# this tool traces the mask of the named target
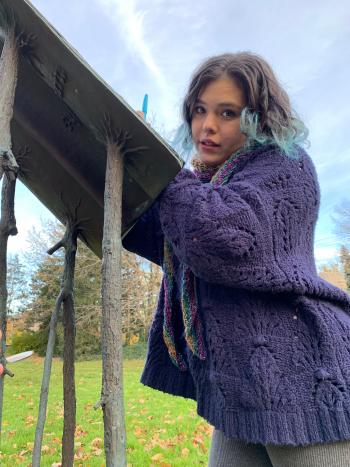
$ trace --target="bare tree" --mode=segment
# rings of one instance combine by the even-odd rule
[[[344,199],[340,204],[336,206],[335,211],[332,217],[335,224],[335,232],[341,241],[341,243],[350,248],[350,199]]]
[[[8,256],[7,278],[7,282],[8,296],[7,305],[8,313],[11,314],[19,308],[21,301],[26,298],[26,290],[27,282],[25,268],[23,264],[20,259],[18,254]]]

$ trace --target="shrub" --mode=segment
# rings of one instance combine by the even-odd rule
[[[139,341],[139,342],[133,345],[128,345],[123,347],[123,359],[127,360],[131,360],[136,359],[134,360],[144,359],[146,358],[147,348],[147,343],[143,341]]]
[[[40,355],[45,355],[47,341],[47,337],[43,331],[34,332],[32,331],[25,331],[20,334],[13,337],[12,342],[11,349],[13,353],[18,353],[30,350],[32,350]]]

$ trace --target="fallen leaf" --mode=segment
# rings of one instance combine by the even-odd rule
[[[162,460],[164,456],[163,455],[162,453],[157,453],[159,454],[156,454],[153,456],[151,458],[152,461],[157,461],[157,462]]]
[[[135,436],[138,437],[142,435],[143,434],[143,430],[139,427],[136,427],[134,431]]]
[[[83,428],[79,425],[77,425],[75,431],[75,436],[77,437],[86,436],[87,434],[87,432],[83,430]]]
[[[189,454],[189,449],[187,448],[183,448],[181,452],[183,457],[187,457]]]
[[[208,424],[200,423],[197,427],[199,430],[208,435],[212,435],[214,427]]]
[[[93,439],[91,443],[91,446],[98,448],[100,448],[102,445],[102,438],[96,437],[98,438]]]
[[[75,453],[74,458],[75,460],[79,460],[83,458],[84,457],[84,453],[82,448],[78,448],[76,452]]]
[[[32,425],[34,422],[34,416],[30,415],[28,417],[27,415],[25,422],[26,426]]]
[[[93,450],[93,454],[94,456],[98,456],[102,455],[103,451],[102,449],[98,448],[99,449],[95,449]]]

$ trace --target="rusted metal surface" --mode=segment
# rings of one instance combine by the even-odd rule
[[[106,151],[104,142],[99,139],[99,129],[106,113],[112,117],[114,127],[128,132],[131,137],[128,141],[129,147],[140,147],[139,151],[126,153],[124,164],[122,219],[122,234],[126,233],[141,213],[145,211],[181,168],[183,163],[172,149],[129,107],[127,103],[108,86],[27,0],[1,0],[1,7],[12,8],[17,20],[17,25],[31,41],[28,47],[22,47],[19,62],[19,72],[12,125],[13,149],[14,154],[25,146],[31,155],[23,160],[20,179],[55,216],[63,222],[67,203],[79,206],[79,218],[84,220],[84,231],[80,236],[95,253],[101,256],[103,221],[103,200],[106,166]]]

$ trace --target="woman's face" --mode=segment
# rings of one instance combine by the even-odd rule
[[[200,93],[194,108],[191,125],[192,135],[193,141],[197,150],[197,155],[205,164],[213,166],[222,164],[237,150],[242,147],[245,141],[246,137],[240,130],[240,114],[245,105],[244,96],[242,90],[229,77],[222,77],[209,83]]]

